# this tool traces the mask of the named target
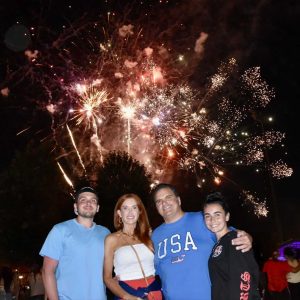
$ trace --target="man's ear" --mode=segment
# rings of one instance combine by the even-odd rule
[[[181,200],[179,196],[176,198],[178,198],[178,202],[181,207]]]
[[[96,211],[97,212],[99,212],[100,205],[98,205]]]
[[[228,222],[230,218],[230,213],[228,212],[225,217],[226,222]]]
[[[77,216],[78,214],[78,212],[77,205],[78,204],[74,203],[74,212]]]

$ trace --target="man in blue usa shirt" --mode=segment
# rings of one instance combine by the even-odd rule
[[[173,186],[168,184],[161,183],[155,187],[152,193],[158,213],[163,217],[164,223],[155,229],[152,235],[155,251],[155,263],[156,273],[161,277],[163,292],[166,300],[211,300],[211,287],[208,269],[208,261],[212,248],[216,241],[215,236],[206,227],[204,221],[202,212],[184,212],[181,207],[181,199]],[[246,233],[242,231],[238,231],[238,237],[232,241],[234,245],[237,245],[237,249],[243,251],[248,251],[252,245],[250,236]]]

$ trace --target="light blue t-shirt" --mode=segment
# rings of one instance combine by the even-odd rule
[[[59,262],[56,270],[56,274],[58,294],[60,300],[107,300],[105,286],[103,282],[104,238],[110,233],[108,229],[102,226],[94,224],[91,228],[87,228],[78,223],[75,218],[55,225],[49,233],[40,252],[40,256],[47,256]]]
[[[216,240],[214,235],[206,227],[203,218],[202,212],[189,212],[184,214],[182,218],[173,223],[163,224],[154,230],[152,235],[155,251],[155,265],[156,273],[161,277],[163,292],[166,300],[211,300],[211,286],[208,268],[208,260],[213,246]]]

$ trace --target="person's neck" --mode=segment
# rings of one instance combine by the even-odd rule
[[[124,225],[121,231],[126,235],[130,236],[134,236],[134,232],[135,230],[136,224],[131,224],[133,225]]]
[[[78,223],[87,228],[91,228],[93,225],[93,218],[84,218],[80,216],[76,216],[78,217],[76,219]]]
[[[225,235],[230,231],[228,227],[225,228],[225,229],[221,231],[216,233],[216,237],[218,241]]]
[[[177,214],[169,218],[165,218],[164,220],[166,224],[168,224],[173,223],[177,221],[183,217],[185,213],[184,211],[180,210]]]

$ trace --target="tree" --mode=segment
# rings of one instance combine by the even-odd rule
[[[100,215],[96,216],[96,220],[101,218],[101,223],[113,230],[113,210],[117,200],[122,195],[128,193],[135,193],[141,198],[146,207],[148,206],[150,189],[150,176],[146,171],[145,167],[126,153],[127,152],[110,152],[106,157],[103,163],[97,173],[97,183],[96,188],[100,198]]]
[[[46,143],[42,144],[37,144],[31,140],[23,151],[16,152],[15,156],[10,165],[0,176],[0,238],[1,242],[0,251],[0,255],[5,262],[16,263],[30,263],[37,256],[43,242],[50,228],[56,223],[63,220],[66,216],[72,212],[70,209],[71,203],[69,195],[64,191],[65,187],[53,158],[50,154],[50,145]]]

